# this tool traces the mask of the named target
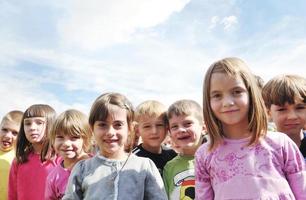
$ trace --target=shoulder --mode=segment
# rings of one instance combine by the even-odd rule
[[[147,153],[146,152],[143,148],[142,145],[143,144],[139,144],[139,145],[135,147],[132,151],[132,153],[138,156],[142,156]]]
[[[83,171],[81,172],[92,170],[90,169],[94,169],[99,166],[101,162],[98,161],[100,161],[97,155],[93,156],[95,157],[90,157],[90,158],[78,161],[73,168],[72,171]]]
[[[165,155],[172,157],[174,157],[178,154],[172,149],[167,147],[162,146],[162,154]]]
[[[175,166],[179,163],[181,162],[181,158],[178,154],[177,156],[175,156],[172,160],[168,161],[164,167],[165,170],[169,170],[170,169],[174,166]]]
[[[206,157],[214,151],[216,150],[209,151],[209,142],[206,143],[202,144],[197,150],[195,154],[195,157]]]
[[[133,154],[131,154],[128,159],[129,167],[137,171],[145,170],[150,171],[153,169],[151,168],[156,168],[156,167],[153,161],[150,159],[146,157],[140,157]]]
[[[282,146],[286,144],[293,144],[294,142],[284,133],[280,132],[276,132],[268,131],[266,135],[263,137],[264,141],[265,141],[269,143],[274,142],[272,143],[276,145],[278,144]]]

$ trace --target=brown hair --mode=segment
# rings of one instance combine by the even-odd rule
[[[266,106],[269,110],[272,104],[280,106],[282,106],[286,103],[293,104],[295,103],[296,99],[300,99],[302,102],[306,103],[306,79],[300,76],[296,75],[280,75],[275,77],[266,83],[263,88],[262,93],[263,98]]]
[[[248,126],[248,130],[252,132],[253,134],[251,139],[249,145],[251,145],[258,142],[260,136],[266,133],[267,129],[267,116],[263,100],[256,80],[254,76],[250,71],[245,62],[238,58],[230,57],[232,58],[225,58],[221,60],[217,61],[210,66],[205,75],[203,89],[203,111],[205,122],[210,139],[210,150],[216,148],[223,140],[224,133],[222,127],[221,122],[214,114],[211,107],[210,103],[210,99],[211,77],[213,73],[224,73],[232,77],[241,77],[247,89],[249,96],[249,103],[250,101],[248,116],[249,125]]]
[[[37,117],[45,117],[46,119],[46,126],[45,130],[44,141],[45,143],[45,139],[48,137],[49,131],[49,130],[55,119],[56,113],[54,109],[51,106],[43,104],[35,104],[31,106],[24,112],[22,120],[19,133],[17,137],[17,142],[16,155],[17,163],[23,163],[27,162],[28,158],[28,156],[33,150],[32,145],[26,138],[24,130],[24,119],[28,118]]]
[[[185,99],[174,102],[172,105],[170,105],[168,109],[167,114],[168,119],[170,119],[174,116],[173,115],[179,116],[184,115],[191,115],[195,117],[199,122],[201,124],[203,124],[203,115],[201,106],[195,101],[193,100],[192,100]]]
[[[93,128],[95,122],[98,121],[104,121],[106,120],[108,116],[110,111],[112,110],[112,106],[118,106],[118,107],[126,110],[127,116],[127,120],[129,131],[129,137],[128,139],[129,141],[126,148],[126,151],[130,151],[132,148],[132,141],[134,141],[134,134],[132,124],[133,126],[134,116],[134,110],[132,105],[130,101],[123,95],[119,93],[105,93],[101,95],[94,101],[94,102],[91,108],[89,116],[89,123],[92,128]]]

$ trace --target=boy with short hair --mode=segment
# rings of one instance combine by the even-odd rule
[[[153,100],[149,100],[140,104],[136,109],[135,120],[136,120],[135,133],[142,139],[142,143],[137,146],[133,151],[134,154],[141,157],[148,157],[154,162],[160,173],[162,176],[163,169],[166,163],[177,155],[175,151],[169,148],[165,148],[162,144],[166,136],[168,131],[167,124],[166,107],[161,103],[157,101]]]
[[[164,168],[163,177],[165,188],[167,193],[170,200],[184,199],[195,199],[195,182],[194,159],[194,155],[199,146],[202,144],[204,138],[202,137],[205,132],[205,128],[201,106],[196,102],[192,100],[180,100],[172,104],[168,109],[167,115],[170,133],[170,136],[173,141],[173,143],[179,147],[180,154],[166,164]]]
[[[306,79],[300,76],[296,75],[279,75],[267,82],[263,88],[262,92],[265,103],[269,114],[272,120],[275,124],[277,131],[285,133],[296,143],[300,150],[306,161],[306,133],[303,133],[303,128],[306,123]]]
[[[23,114],[23,112],[15,110],[11,111],[4,116],[0,124],[0,170],[1,174],[0,183],[0,195],[1,199],[7,199],[7,194],[8,178],[9,174],[10,166],[15,156],[15,146],[17,135],[19,131],[22,118]]]

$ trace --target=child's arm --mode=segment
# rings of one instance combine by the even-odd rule
[[[17,200],[17,175],[18,167],[16,159],[14,159],[11,166],[9,174],[8,192],[8,200]]]
[[[284,172],[294,195],[297,200],[302,200],[306,199],[306,165],[303,157],[301,153],[295,143],[289,138],[287,138],[288,142],[285,142],[284,149]]]
[[[83,196],[84,192],[82,188],[83,177],[84,173],[83,174],[84,162],[86,160],[81,160],[74,166],[68,180],[68,182],[65,193],[64,198],[63,196],[62,200],[79,200],[83,199]]]
[[[148,159],[149,166],[148,167],[148,173],[145,184],[146,184],[145,187],[144,195],[145,195],[144,199],[151,200],[159,199],[160,200],[167,200],[167,196],[165,191],[163,181],[158,170],[155,165],[154,162]]]
[[[45,190],[45,200],[57,200],[56,195],[55,189],[54,186],[53,177],[53,173],[52,173],[54,171],[51,171],[51,172],[47,177],[46,181]]]
[[[210,176],[205,167],[204,160],[203,145],[201,149],[201,146],[200,149],[196,152],[195,157],[195,199],[199,199],[197,200],[203,199],[207,200],[214,199],[214,194],[213,189],[211,185],[210,178]]]
[[[163,180],[166,193],[168,196],[169,199],[169,187],[168,182],[169,178],[168,175],[167,164],[166,164],[163,170],[163,178],[162,176]]]

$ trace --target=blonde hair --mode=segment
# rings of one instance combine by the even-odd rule
[[[189,115],[193,116],[198,120],[200,124],[203,124],[203,115],[201,106],[196,102],[197,101],[187,99],[183,99],[175,102],[171,105],[169,107],[167,113],[168,120],[172,118],[174,114],[175,115],[178,116],[185,115]]]
[[[148,100],[143,102],[136,107],[135,117],[135,121],[138,122],[144,117],[146,116],[151,117],[162,117],[165,124],[167,124],[167,118],[166,113],[167,109],[166,109],[165,105],[158,101],[154,100]]]
[[[77,136],[82,138],[83,140],[83,147],[84,151],[88,153],[90,151],[91,145],[91,141],[92,133],[91,129],[89,125],[87,116],[81,112],[77,110],[71,109],[69,109],[59,115],[56,119],[50,131],[49,139],[50,141],[50,145],[53,146],[57,135],[60,134],[71,136]]]
[[[306,103],[306,79],[300,76],[296,75],[280,75],[275,77],[266,83],[263,88],[262,93],[263,98],[266,106],[269,110],[272,104],[280,106],[282,106],[286,103],[293,104],[295,103],[296,99],[300,99],[302,102]]]
[[[23,112],[18,110],[15,110],[11,111],[4,115],[1,121],[0,125],[1,127],[3,123],[7,121],[12,122],[19,125],[20,126],[23,115]]]
[[[210,145],[209,149],[211,150],[217,147],[223,140],[224,135],[221,122],[214,114],[211,107],[210,103],[210,99],[211,77],[213,73],[224,73],[231,77],[240,77],[243,81],[247,89],[249,96],[249,102],[248,121],[248,130],[253,133],[249,145],[251,145],[258,142],[260,136],[266,133],[267,129],[267,116],[266,111],[262,97],[256,80],[254,76],[250,71],[245,62],[238,58],[230,57],[217,61],[210,66],[205,75],[203,89],[203,112],[206,126],[208,133],[210,136]]]

